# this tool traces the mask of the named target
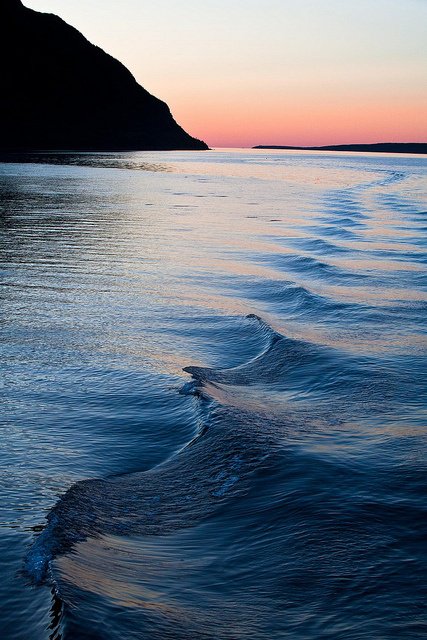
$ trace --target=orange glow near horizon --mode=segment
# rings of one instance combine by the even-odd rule
[[[391,104],[378,98],[370,102],[361,100],[328,102],[304,101],[291,100],[282,104],[268,102],[253,104],[243,110],[239,102],[225,104],[209,101],[190,104],[186,101],[176,103],[172,111],[176,120],[193,135],[205,140],[211,147],[250,147],[260,144],[300,146],[319,146],[333,144],[389,142],[425,142],[427,138],[426,114],[427,110],[427,98],[421,103],[417,101],[395,101]]]

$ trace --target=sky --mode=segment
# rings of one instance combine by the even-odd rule
[[[36,10],[55,13],[77,28],[90,40],[124,63],[147,90],[167,102],[176,120],[191,134],[206,141],[211,147],[249,147],[259,144],[306,145],[382,142],[427,142],[427,0],[119,0],[22,0],[26,6]]]

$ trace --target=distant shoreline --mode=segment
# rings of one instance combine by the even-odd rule
[[[271,145],[257,145],[252,149],[274,149],[314,151],[363,152],[392,153],[427,154],[427,143],[375,143],[373,144],[354,144],[338,145],[316,146],[311,147],[293,146]]]

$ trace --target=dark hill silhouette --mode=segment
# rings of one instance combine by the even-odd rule
[[[205,143],[190,136],[175,122],[166,104],[153,96],[138,84],[130,72],[119,62],[98,47],[88,42],[82,34],[55,15],[36,12],[23,6],[20,0],[0,0],[0,52],[1,58],[0,149],[9,151],[42,149],[107,150],[208,149]]]
[[[372,152],[383,153],[399,153],[422,154],[427,154],[427,143],[374,143],[370,144],[358,144],[332,145],[316,147],[283,146],[277,145],[259,145],[252,148],[256,149],[276,149],[295,150],[318,151]]]

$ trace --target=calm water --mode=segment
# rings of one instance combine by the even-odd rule
[[[216,640],[405,639],[426,638],[426,436],[426,277],[427,159],[408,156],[249,151],[47,155],[0,163],[3,369],[4,376],[0,498],[2,575],[0,594],[3,640]]]

